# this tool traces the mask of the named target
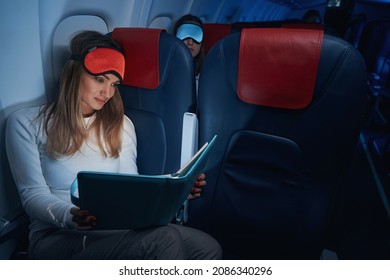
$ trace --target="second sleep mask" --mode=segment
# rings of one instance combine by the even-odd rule
[[[177,29],[176,36],[178,38],[181,40],[186,40],[184,39],[190,38],[194,40],[195,42],[199,44],[202,43],[203,39],[203,31],[201,27],[199,25],[191,23],[187,23],[183,24]]]

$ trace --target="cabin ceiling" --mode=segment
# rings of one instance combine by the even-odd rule
[[[231,23],[241,21],[266,21],[301,18],[304,13],[311,9],[315,9],[324,14],[328,0],[194,0],[190,1],[172,0],[144,0],[145,4],[149,3],[151,8],[148,16],[150,21],[145,26],[151,26],[152,21],[163,16],[170,18],[174,20],[184,14],[189,13],[199,16],[205,23]]]
[[[270,2],[274,2],[281,5],[289,7],[293,9],[302,9],[320,6],[325,4],[329,1],[323,0],[270,0]]]

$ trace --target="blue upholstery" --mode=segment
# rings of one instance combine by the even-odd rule
[[[349,42],[353,46],[358,49],[360,39],[365,26],[367,22],[367,19],[365,14],[359,14],[355,19],[350,22],[344,36],[344,39]]]
[[[126,66],[124,82],[120,90],[126,113],[134,123],[137,135],[138,149],[137,163],[140,174],[164,174],[174,172],[179,169],[182,143],[182,136],[183,116],[185,112],[195,112],[195,88],[193,60],[187,47],[178,39],[162,30],[158,31],[144,28],[120,28],[113,31],[113,38],[119,42],[125,50],[127,59],[131,54],[133,61],[126,61]],[[142,81],[148,71],[157,72],[158,84],[150,86],[146,85],[149,81]],[[132,79],[133,85],[125,82],[142,71],[139,77],[140,81]],[[157,56],[157,64],[151,65],[144,65],[154,61],[148,58]],[[153,31],[152,35],[148,34]]]
[[[376,149],[380,155],[388,157],[389,151],[390,136],[389,135],[390,128],[389,124],[390,118],[389,108],[390,100],[390,42],[390,18],[375,19],[367,22],[363,32],[359,46],[359,49],[363,56],[367,65],[368,81],[371,93],[371,111],[368,123],[380,129],[381,131],[373,142]]]
[[[362,32],[361,38],[359,43],[358,48],[366,62],[367,66],[367,72],[379,74],[382,68],[384,57],[387,55],[390,48],[390,18],[382,18],[368,21],[365,26]]]
[[[237,96],[240,41],[240,33],[235,33],[224,38],[211,49],[203,62],[199,88],[199,130],[200,143],[207,141],[217,133],[218,141],[206,167],[207,183],[201,199],[190,201],[189,225],[211,233],[221,244],[226,258],[261,259],[306,259],[319,258],[324,245],[324,239],[331,211],[333,197],[339,186],[340,179],[357,142],[366,109],[367,96],[366,71],[364,62],[358,51],[341,39],[327,35],[323,37],[312,100],[305,108],[298,109],[280,108],[246,103]],[[287,59],[293,55],[284,43],[280,46],[276,45],[269,50],[285,49]],[[286,36],[282,28],[272,29],[272,33],[275,38]],[[288,65],[285,73],[300,80],[300,72],[288,73]],[[255,94],[264,94],[261,82]],[[257,39],[259,45],[263,44],[263,36]],[[260,60],[253,58],[253,64],[260,64]]]
[[[389,80],[390,72],[390,19],[378,21],[372,33],[371,39],[375,41],[375,49],[374,47],[367,49],[364,57],[369,68],[368,71],[368,80],[371,92],[372,101],[373,107],[372,105],[371,119],[372,123],[381,126],[385,125],[389,122],[388,103],[389,105],[390,78]],[[378,36],[374,40],[374,35]]]

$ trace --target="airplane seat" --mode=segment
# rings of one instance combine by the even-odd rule
[[[388,50],[390,46],[389,38],[390,36],[389,32],[390,28],[390,18],[382,18],[378,19],[374,19],[367,22],[362,32],[361,38],[359,42],[358,49],[361,53],[367,65],[367,73],[377,73],[381,63],[381,58],[386,49]]]
[[[193,59],[187,47],[177,38],[161,29],[143,28],[115,28],[112,33],[112,37],[121,44],[125,51],[126,61],[125,77],[120,88],[121,95],[124,105],[126,114],[134,123],[137,136],[137,166],[140,174],[151,175],[166,174],[176,172],[197,151],[198,135],[198,121],[195,112],[196,108],[195,81]],[[182,209],[178,213],[176,223],[184,223],[187,218],[187,202],[185,202]]]
[[[379,81],[376,81],[380,83],[382,87],[386,87],[386,79],[389,73],[389,69],[386,65],[388,62],[390,51],[390,19],[389,17],[384,25],[382,30],[381,32],[381,36],[377,42],[379,43],[378,49],[377,56],[376,54],[375,68],[373,68],[372,73],[374,73],[379,77]]]
[[[344,39],[350,43],[356,48],[358,48],[360,39],[366,23],[367,23],[367,18],[365,14],[358,14],[355,19],[350,22],[344,35]]]
[[[12,246],[7,255],[1,255],[0,259],[28,259],[28,253],[29,240],[28,242],[29,226],[30,222],[28,217],[20,204],[11,211],[4,216],[0,218],[0,246],[6,246],[8,244]]]
[[[385,126],[388,121],[384,116],[383,111],[379,105],[383,103],[383,101],[388,102],[388,87],[387,87],[389,72],[390,48],[390,18],[383,18],[369,21],[366,25],[366,27],[363,32],[361,41],[359,45],[359,48],[367,64],[367,71],[371,102],[370,107],[370,115],[368,124],[381,127]]]
[[[137,162],[140,174],[162,174],[176,172],[180,167],[183,119],[186,112],[195,113],[195,88],[193,60],[185,45],[177,38],[161,29],[135,28],[115,28],[112,33],[112,37],[121,44],[124,49],[126,57],[126,63],[125,76],[120,87],[120,90],[126,113],[134,123],[137,134],[138,150]]]
[[[328,26],[322,23],[308,22],[299,21],[297,22],[292,21],[288,21],[281,24],[281,27],[286,28],[311,29],[315,29],[324,30],[324,33],[330,35],[338,37],[340,37],[338,33],[334,30]]]
[[[204,35],[203,44],[205,51],[206,54],[216,42],[225,36],[230,34],[231,32],[231,28],[232,28],[230,24],[223,24],[209,23],[205,23],[204,26]]]
[[[248,22],[236,22],[232,23],[232,32],[230,33],[235,33],[240,32],[245,28],[278,28],[281,26],[282,22],[283,21],[277,20],[273,21],[268,21]]]
[[[343,39],[324,34],[322,30],[274,28],[250,28],[228,36],[219,41],[205,58],[200,77],[198,104],[199,116],[199,143],[209,141],[214,134],[218,135],[217,142],[206,166],[207,184],[200,199],[190,201],[188,225],[209,232],[221,243],[225,259],[319,259],[325,245],[326,233],[334,197],[339,188],[342,175],[355,149],[365,114],[368,93],[365,64],[359,52]]]
[[[386,159],[390,159],[390,48],[387,54],[383,61],[381,72],[380,71],[379,76],[378,83],[372,84],[370,86],[370,92],[373,99],[372,106],[371,120],[371,124],[375,124],[375,126],[379,133],[373,137],[372,142],[376,152],[382,158]]]

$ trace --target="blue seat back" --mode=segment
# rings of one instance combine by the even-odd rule
[[[323,34],[323,30],[271,28],[252,28],[226,37],[217,43],[206,56],[200,77],[199,94],[199,135],[201,143],[209,141],[214,134],[218,134],[218,141],[206,167],[207,183],[201,199],[190,201],[189,225],[211,233],[221,243],[226,258],[284,259],[299,258],[319,258],[324,244],[324,236],[331,211],[333,196],[339,186],[341,175],[355,149],[366,108],[367,92],[365,64],[359,52],[342,39]]]
[[[179,169],[182,143],[182,137],[183,115],[187,112],[195,112],[195,85],[193,60],[187,47],[177,38],[160,29],[138,28],[115,28],[112,34],[113,38],[121,44],[126,54],[126,63],[125,76],[120,90],[126,113],[134,123],[137,135],[138,149],[137,163],[140,174],[162,174],[174,172]]]

